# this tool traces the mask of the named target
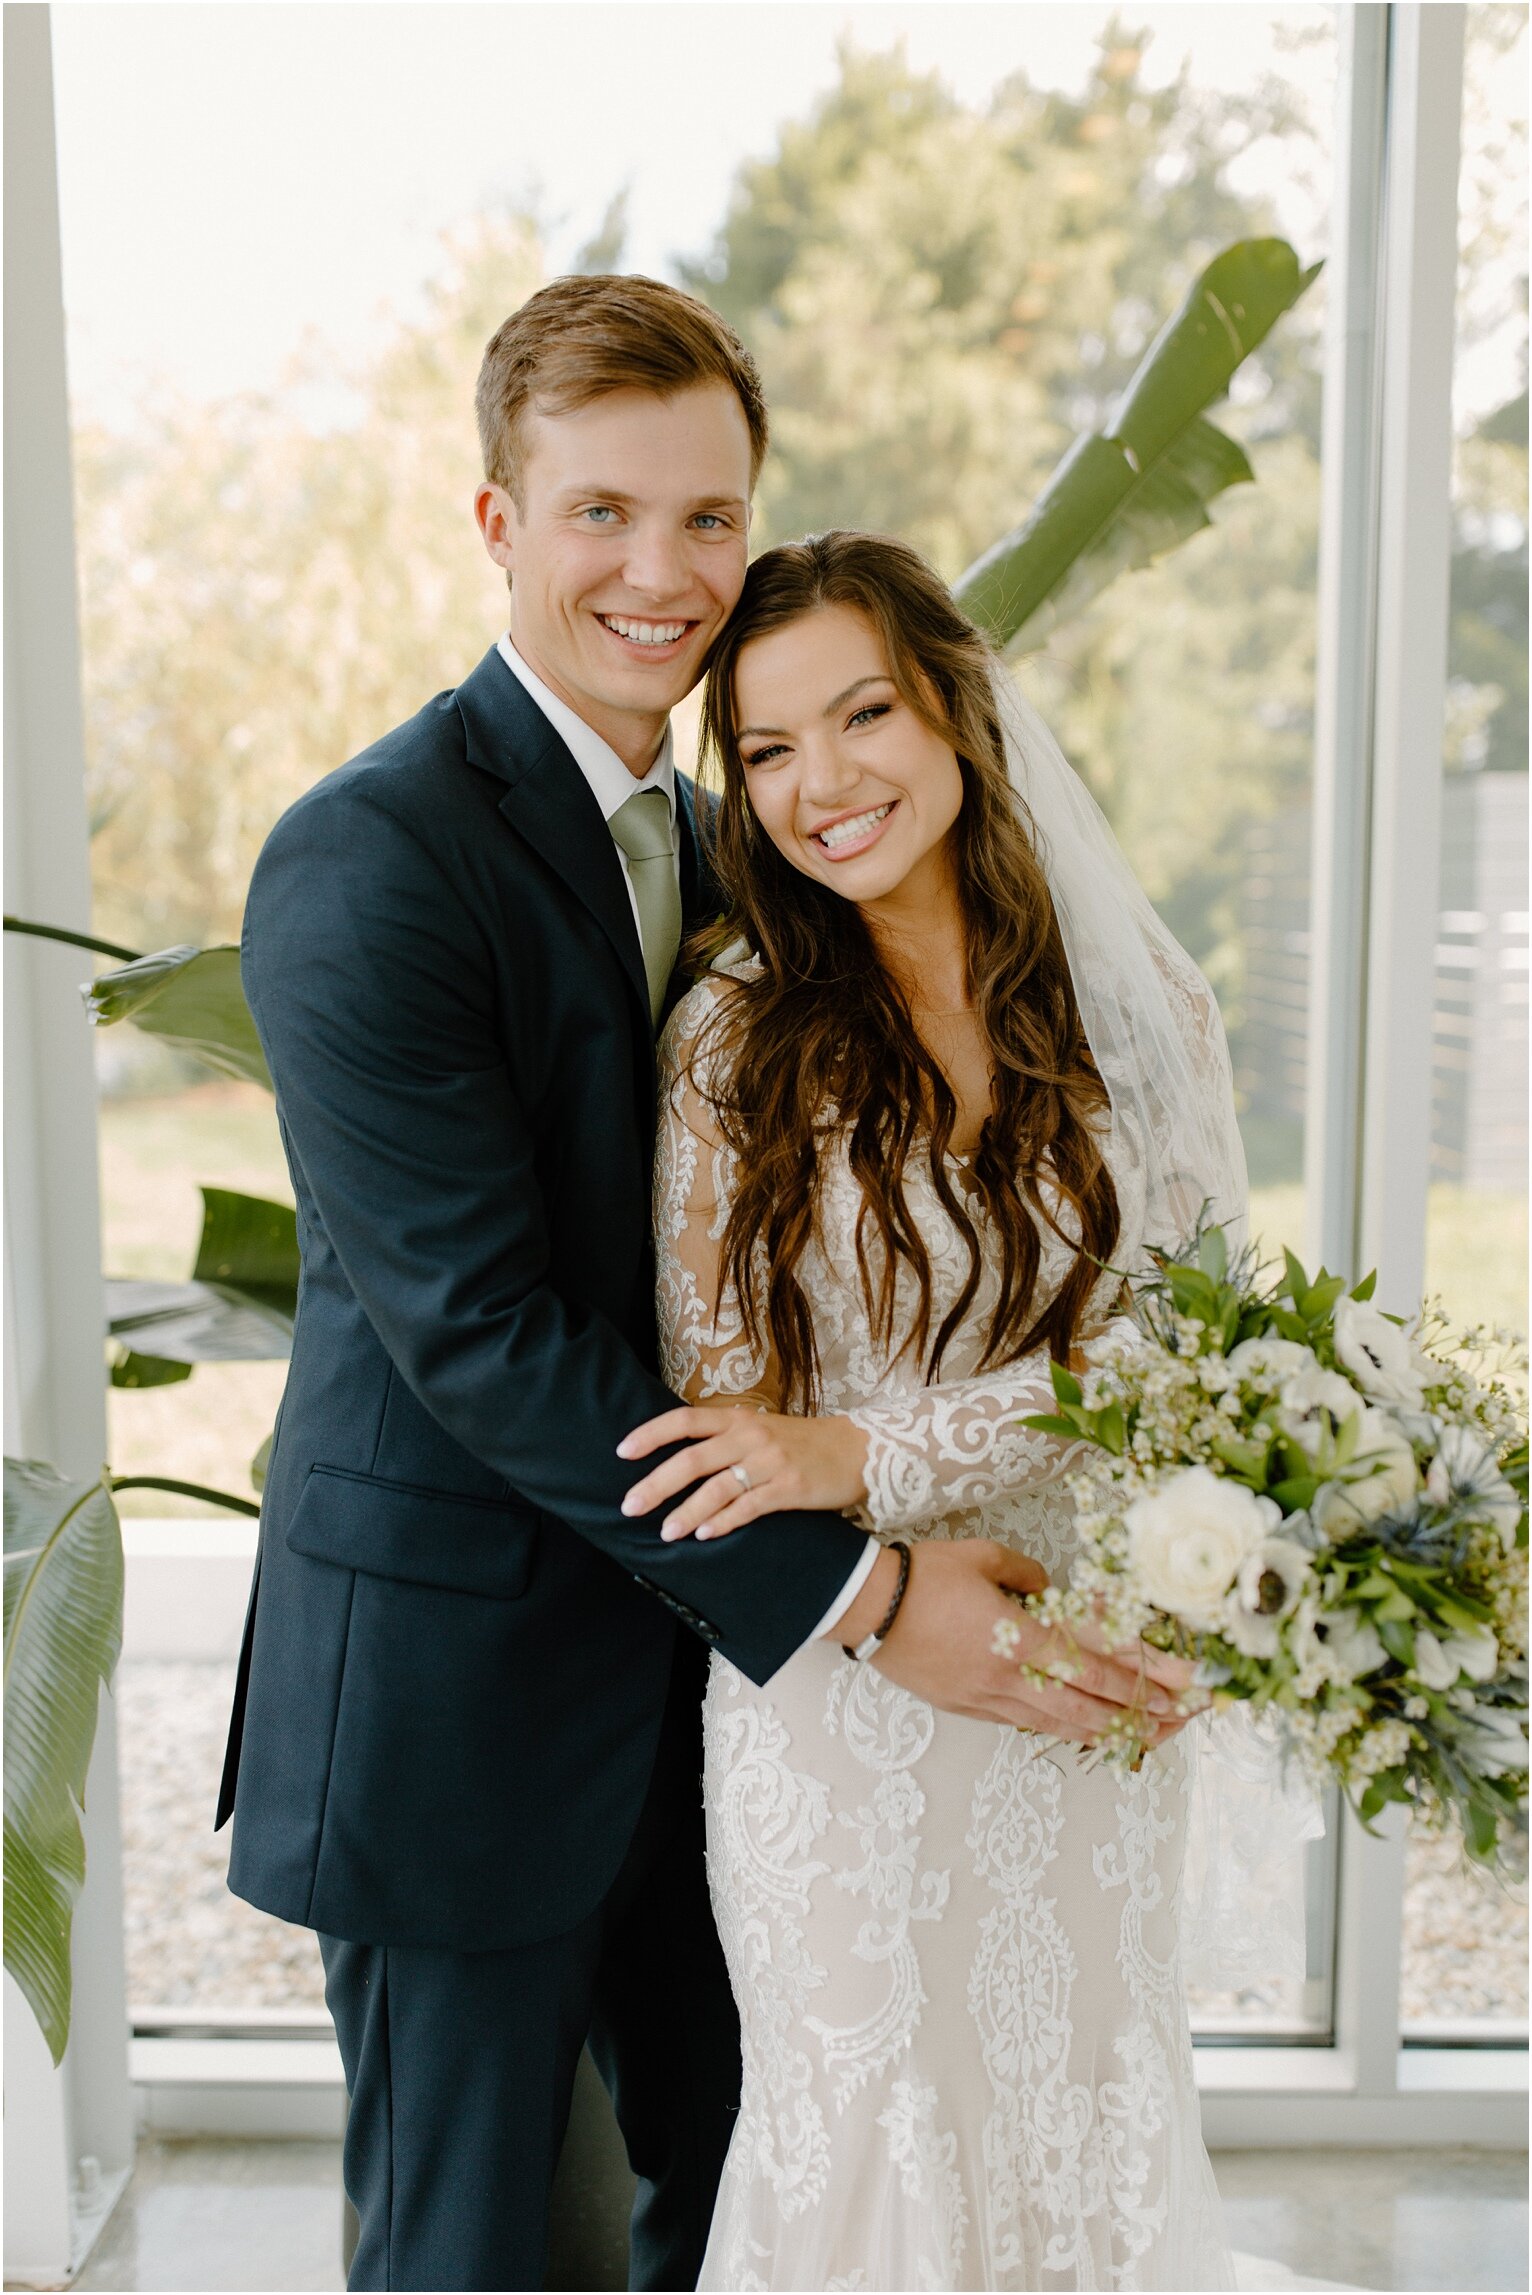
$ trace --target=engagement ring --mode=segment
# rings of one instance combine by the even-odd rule
[[[749,1492],[752,1487],[750,1476],[745,1466],[741,1464],[735,1464],[729,1469],[743,1492]]]

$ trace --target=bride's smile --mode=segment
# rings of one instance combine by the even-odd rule
[[[766,833],[791,865],[866,909],[902,909],[929,901],[946,875],[946,844],[964,798],[961,772],[953,745],[904,699],[892,677],[881,638],[870,620],[851,606],[828,605],[747,643],[739,654],[735,679],[739,747],[752,808]]]

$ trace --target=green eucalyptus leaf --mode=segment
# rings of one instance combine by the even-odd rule
[[[1264,1489],[1270,1445],[1268,1441],[1242,1438],[1231,1432],[1214,1436],[1211,1446],[1215,1455],[1239,1478],[1258,1490]]]
[[[178,945],[102,975],[83,993],[92,1024],[106,1026],[126,1020],[227,1074],[271,1088],[271,1079],[242,988],[238,948],[225,945],[202,950]]]
[[[1126,1427],[1121,1403],[1114,1400],[1095,1416],[1095,1438],[1100,1445],[1115,1455],[1122,1456],[1126,1448]]]
[[[1498,1803],[1486,1803],[1475,1795],[1469,1797],[1462,1811],[1466,1843],[1470,1855],[1482,1862],[1491,1859],[1496,1849],[1501,1812]]]
[[[1072,1418],[1046,1414],[1031,1414],[1023,1417],[1019,1422],[1025,1427],[1062,1437],[1072,1441],[1079,1440],[1081,1429]]]
[[[1385,1617],[1381,1608],[1375,1615],[1376,1630],[1390,1656],[1404,1666],[1411,1667],[1415,1660],[1415,1628],[1409,1620],[1396,1617]]]
[[[1284,1247],[1285,1285],[1286,1294],[1298,1305],[1307,1293],[1310,1284],[1305,1269],[1290,1248]]]
[[[1344,1277],[1320,1275],[1308,1293],[1304,1309],[1306,1318],[1311,1324],[1327,1316],[1346,1289]]]
[[[1050,1366],[1052,1386],[1056,1397],[1062,1403],[1079,1406],[1083,1400],[1083,1390],[1079,1381],[1065,1366],[1055,1361]]]
[[[4,1460],[4,1786],[5,1886],[4,1961],[38,2020],[56,2064],[67,2042],[71,2000],[71,1914],[84,1879],[85,1853],[79,1818],[96,1730],[100,1689],[109,1682],[121,1648],[123,1557],[117,1513],[106,1481],[68,1481],[42,1462]]]
[[[1268,1493],[1285,1513],[1305,1511],[1310,1507],[1321,1485],[1318,1478],[1312,1475],[1288,1476],[1271,1485]]]
[[[1351,1290],[1350,1295],[1353,1300],[1363,1303],[1370,1301],[1376,1289],[1377,1273],[1373,1269]]]
[[[1215,1225],[1204,1230],[1198,1240],[1198,1259],[1202,1270],[1213,1283],[1221,1285],[1226,1277],[1228,1266],[1227,1242],[1222,1228]]]

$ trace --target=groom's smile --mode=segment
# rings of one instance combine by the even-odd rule
[[[657,753],[669,712],[696,684],[708,651],[737,600],[746,569],[752,445],[740,399],[727,384],[709,382],[663,397],[650,390],[622,389],[562,413],[537,408],[523,417],[523,449],[515,492],[486,482],[475,501],[487,548],[511,576],[510,639],[530,668],[608,742],[634,773],[642,776]]]

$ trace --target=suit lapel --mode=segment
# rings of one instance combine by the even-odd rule
[[[597,802],[568,749],[499,654],[493,647],[453,696],[466,730],[468,760],[506,783],[499,810],[603,927],[620,959],[649,1031],[648,989],[640,943],[619,856]]]

